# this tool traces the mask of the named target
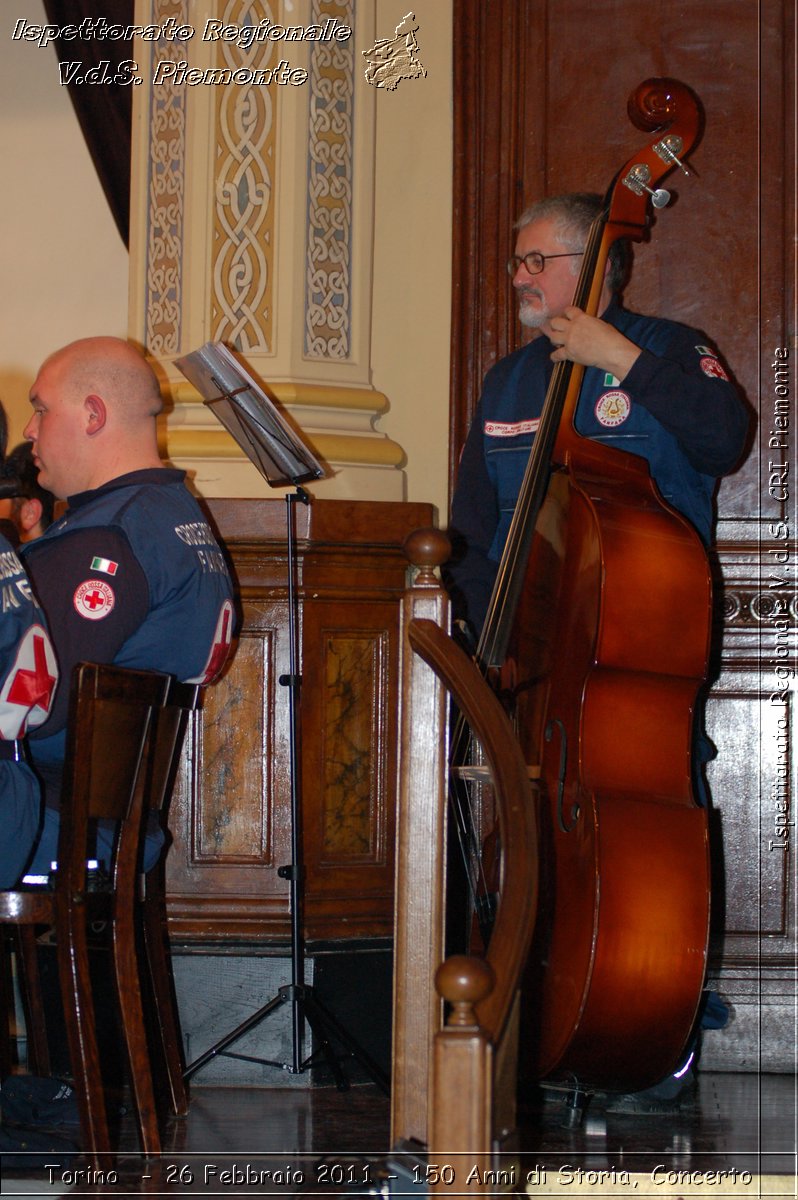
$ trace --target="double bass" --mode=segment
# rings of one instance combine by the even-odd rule
[[[706,677],[711,627],[711,577],[705,548],[689,521],[662,500],[644,459],[578,435],[574,422],[584,368],[568,361],[556,363],[475,657],[483,674],[501,676],[503,690],[512,694],[515,724],[531,775],[540,777],[540,903],[527,987],[533,1063],[537,1077],[623,1091],[643,1089],[675,1070],[694,1025],[707,962],[710,892],[707,813],[693,795],[692,749],[699,690]],[[618,237],[640,242],[649,228],[650,206],[668,202],[658,183],[686,157],[700,135],[700,109],[690,89],[670,79],[651,79],[640,85],[629,99],[629,118],[649,135],[645,146],[623,166],[609,190],[605,209],[591,229],[573,304],[596,316],[609,249]]]

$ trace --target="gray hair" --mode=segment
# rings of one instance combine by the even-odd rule
[[[514,229],[519,230],[536,220],[550,219],[554,222],[558,241],[572,249],[584,249],[592,222],[602,212],[605,203],[602,197],[594,193],[569,193],[563,195],[546,198],[528,207],[517,220]],[[631,252],[627,238],[615,240],[609,251],[610,269],[606,280],[613,294],[619,292],[625,283],[631,264]]]

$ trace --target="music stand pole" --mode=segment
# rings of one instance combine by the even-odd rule
[[[302,907],[304,876],[304,859],[301,815],[301,772],[299,706],[301,679],[298,669],[299,653],[296,588],[297,558],[295,542],[295,506],[297,502],[308,504],[310,497],[304,489],[295,484],[295,492],[286,494],[287,534],[289,673],[279,677],[279,683],[289,689],[289,748],[291,811],[291,864],[278,868],[278,876],[288,880],[291,912],[291,984],[280,988],[274,997],[190,1064],[184,1071],[185,1080],[217,1056],[226,1056],[283,1068],[294,1074],[302,1073],[310,1064],[313,1055],[303,1061],[302,1047],[305,1019],[319,1040],[319,1049],[325,1056],[339,1090],[347,1090],[349,1085],[340,1067],[330,1044],[328,1031],[332,1031],[353,1057],[358,1060],[382,1091],[389,1095],[389,1081],[381,1069],[315,997],[313,990],[305,984],[305,959],[302,929]],[[292,1060],[290,1065],[249,1055],[232,1053],[226,1049],[262,1021],[280,1005],[290,1001],[292,1013]]]
[[[304,881],[304,861],[300,797],[300,769],[298,708],[300,699],[301,676],[298,672],[298,624],[297,619],[295,525],[295,502],[309,503],[309,495],[298,485],[295,492],[286,494],[289,636],[289,674],[280,676],[279,683],[289,688],[289,750],[291,818],[291,865],[278,869],[278,876],[289,879],[291,916],[292,1004],[292,1025],[293,1073],[302,1071],[302,1042],[304,1021],[301,1006],[305,981],[304,942],[302,934],[302,905]]]

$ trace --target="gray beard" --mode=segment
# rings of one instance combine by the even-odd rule
[[[542,308],[533,308],[522,300],[519,305],[519,321],[525,328],[538,329],[549,320],[549,312],[547,307],[544,303]]]

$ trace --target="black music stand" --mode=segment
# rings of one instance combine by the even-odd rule
[[[298,1075],[310,1067],[315,1053],[303,1059],[304,1020],[308,1023],[331,1070],[339,1091],[349,1087],[330,1042],[331,1033],[362,1066],[386,1095],[390,1089],[384,1073],[316,997],[312,988],[305,983],[305,960],[302,918],[304,863],[301,817],[299,697],[300,687],[296,588],[295,503],[309,504],[310,498],[300,483],[324,477],[326,471],[243,365],[223,343],[208,342],[200,349],[176,360],[176,365],[202,395],[204,402],[225,426],[270,486],[293,485],[294,491],[286,495],[289,640],[289,674],[279,677],[279,683],[288,689],[289,700],[291,816],[291,864],[278,868],[278,876],[289,881],[291,921],[291,984],[280,987],[274,997],[186,1067],[183,1077],[187,1079],[218,1055],[274,1066]],[[226,1049],[286,1002],[292,1005],[292,1058],[290,1064],[234,1053]]]

